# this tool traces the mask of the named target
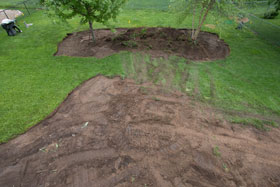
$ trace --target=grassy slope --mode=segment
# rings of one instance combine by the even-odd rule
[[[111,76],[122,74],[122,68],[121,63],[117,56],[109,57],[101,60],[97,60],[93,58],[86,58],[82,59],[65,57],[53,57],[52,55],[56,50],[56,43],[64,37],[67,31],[72,31],[73,29],[68,27],[67,30],[61,26],[55,25],[41,12],[39,12],[26,19],[35,25],[28,29],[23,28],[23,24],[20,23],[23,33],[15,37],[7,37],[5,32],[0,33],[0,91],[0,142],[6,140],[16,134],[21,133],[42,119],[57,107],[62,100],[66,97],[69,92],[83,81],[99,73]]]
[[[253,14],[260,18],[262,18],[267,11],[268,10],[267,5],[268,4],[262,4],[256,7],[243,8],[245,9],[243,10],[249,13]],[[279,15],[274,19],[263,19],[263,20],[274,24],[280,26],[280,15]],[[269,10],[271,10],[270,8]]]
[[[10,7],[19,6],[23,7],[24,6],[20,3],[24,2],[24,0],[0,0],[0,9],[2,9]],[[31,0],[27,3],[33,2],[38,0]]]
[[[262,38],[271,42],[279,46],[280,46],[280,37],[279,33],[280,27],[280,16],[279,16],[274,19],[263,19],[264,14],[269,11],[273,11],[273,8],[269,8],[268,4],[264,2],[257,4],[249,4],[241,5],[239,9],[235,9],[238,11],[238,15],[241,15],[249,18],[250,21],[246,24],[245,25],[256,33]]]
[[[23,20],[34,23],[34,26],[28,29],[23,28],[23,33],[15,37],[8,37],[2,30],[0,34],[0,142],[6,141],[17,134],[21,133],[41,120],[54,110],[63,100],[71,90],[85,80],[97,74],[102,74],[110,76],[117,75],[123,75],[130,73],[123,70],[123,64],[132,63],[136,60],[128,53],[117,54],[103,59],[87,58],[55,57],[51,55],[56,51],[56,44],[69,32],[76,31],[78,27],[78,19],[70,20],[70,26],[55,24],[40,11],[30,16],[18,21],[21,27]],[[190,72],[189,82],[179,83],[187,88],[188,93],[192,96],[195,86],[199,87],[200,94],[198,98],[206,102],[227,110],[247,111],[264,115],[280,115],[280,88],[279,84],[280,80],[280,49],[272,46],[256,38],[251,33],[240,32],[233,29],[234,25],[228,25],[225,32],[221,33],[223,38],[230,44],[232,51],[231,55],[228,59],[214,62],[182,64],[178,68]],[[189,19],[184,25],[177,24],[173,15],[168,13],[153,11],[124,11],[115,25],[122,27],[155,26],[165,26],[180,27],[191,24]],[[213,99],[209,93],[211,79],[216,90]],[[212,17],[207,22],[213,22]],[[102,26],[96,24],[96,28]],[[130,25],[127,20],[131,20]],[[81,30],[87,28],[83,26]],[[219,28],[214,31],[219,32]]]
[[[268,21],[276,25],[280,26],[280,15],[278,15],[275,19],[265,20]]]

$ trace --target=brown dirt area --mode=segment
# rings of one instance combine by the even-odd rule
[[[59,44],[57,53],[55,55],[62,56],[60,55],[66,56],[89,57],[94,56],[92,57],[102,58],[121,51],[142,52],[149,54],[153,57],[166,57],[170,55],[174,55],[197,61],[206,61],[226,58],[230,52],[229,46],[215,34],[206,32],[201,32],[198,39],[197,45],[193,45],[189,40],[191,31],[186,29],[162,28],[120,28],[114,33],[107,29],[99,29],[95,30],[96,42],[92,43],[90,32],[86,31],[70,34]]]
[[[24,134],[0,146],[0,187],[109,187],[113,186],[122,187],[144,186],[167,187],[212,187],[258,186],[263,187],[280,187],[280,129],[275,129],[267,132],[259,131],[253,128],[230,124],[209,109],[204,108],[179,92],[167,92],[161,88],[148,83],[138,85],[128,79],[123,80],[117,77],[111,79],[100,75],[87,81],[73,91],[54,113]]]

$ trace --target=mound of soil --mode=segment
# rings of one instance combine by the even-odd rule
[[[260,132],[254,129],[231,125],[213,115],[212,112],[192,104],[188,98],[180,93],[171,93],[149,84],[136,85],[132,80],[111,79],[100,76],[89,80],[72,92],[57,110],[50,116],[26,133],[0,146],[0,187],[45,187],[49,186],[64,187],[74,186],[85,187],[107,187],[156,186],[161,187],[218,186],[224,187],[239,186],[254,186],[271,187],[280,185],[280,134],[278,129],[268,132]]]
[[[196,61],[204,61],[222,59],[226,58],[230,52],[229,46],[215,34],[206,32],[202,32],[199,36],[197,45],[192,44],[188,39],[190,39],[191,31],[184,29],[162,28],[132,28],[128,29],[116,29],[116,32],[114,33],[107,29],[100,29],[95,31],[96,39],[95,43],[92,42],[90,32],[86,31],[70,34],[59,44],[57,53],[55,55],[75,56],[82,57],[88,57],[93,56],[99,58],[105,57],[121,51],[144,52],[149,54],[154,57],[165,57],[171,55],[179,56]]]

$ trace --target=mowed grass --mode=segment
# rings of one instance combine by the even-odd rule
[[[265,21],[268,21],[274,24],[279,26],[280,28],[280,16],[279,14],[276,18],[267,20]]]
[[[4,8],[14,6],[22,2],[24,2],[24,0],[0,0],[0,8]],[[32,1],[38,1],[36,0],[29,0]]]
[[[129,9],[144,10],[168,10],[168,7],[170,3],[170,0],[138,0],[131,0],[129,1],[128,1],[125,7],[125,8]]]
[[[142,59],[135,58],[133,54],[125,52],[101,59],[92,58],[58,57],[53,56],[57,49],[57,45],[68,33],[87,29],[87,25],[79,26],[79,18],[71,19],[68,24],[61,23],[48,18],[43,11],[38,11],[30,16],[17,20],[24,32],[15,37],[7,37],[5,32],[1,29],[0,36],[0,142],[4,142],[33,126],[48,115],[66,98],[68,93],[84,81],[98,74],[109,76],[119,75],[123,77],[132,75],[137,81],[139,76],[138,68],[142,69],[141,62],[151,63],[151,59],[147,56]],[[219,33],[231,47],[231,54],[227,59],[213,62],[187,62],[179,58],[173,57],[169,60],[165,60],[165,65],[161,66],[175,69],[171,77],[165,71],[153,80],[157,84],[173,83],[174,87],[183,91],[197,99],[218,109],[224,111],[247,113],[260,115],[261,118],[278,119],[280,112],[280,49],[267,43],[246,31],[236,31],[233,25],[224,24],[225,19],[220,19],[217,27],[214,31],[205,27],[204,30]],[[118,27],[138,27],[142,26],[151,27],[189,27],[191,23],[191,18],[186,19],[184,23],[180,24],[176,22],[176,14],[153,10],[124,10],[115,24]],[[35,24],[27,29],[23,27],[23,21]],[[150,72],[161,63],[160,59],[150,67]],[[210,16],[207,22],[217,24],[215,17]],[[237,115],[236,122],[243,123]],[[95,28],[104,26],[95,23]],[[185,74],[189,74],[188,80],[184,78]],[[261,127],[267,123],[261,121],[260,126]],[[127,64],[134,68],[126,69]],[[250,122],[255,120],[246,120],[246,124]],[[231,118],[234,123],[234,113]]]

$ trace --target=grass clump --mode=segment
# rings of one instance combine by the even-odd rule
[[[134,40],[131,40],[127,41],[123,41],[122,44],[123,45],[130,48],[137,48],[138,46],[137,42],[133,41]]]
[[[230,122],[240,124],[253,126],[260,130],[264,130],[266,131],[271,129],[271,127],[273,127],[278,128],[279,126],[279,124],[278,124],[273,121],[262,120],[253,118],[246,118],[236,117],[232,117],[230,120]]]
[[[217,157],[221,157],[221,153],[219,148],[220,147],[216,146],[212,149],[214,150],[212,151],[215,156]]]

